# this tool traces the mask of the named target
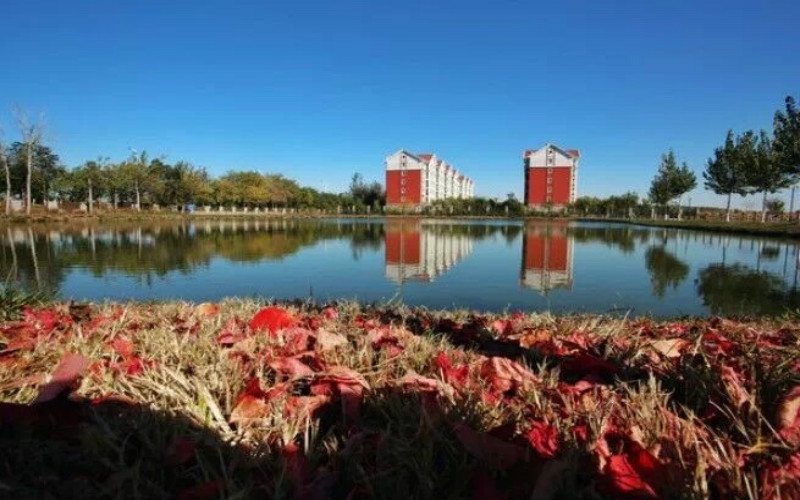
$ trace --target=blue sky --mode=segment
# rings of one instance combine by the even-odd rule
[[[645,193],[662,152],[671,147],[699,173],[727,129],[767,128],[786,94],[800,95],[800,28],[800,1],[615,1],[506,2],[430,1],[159,2],[6,0],[0,40],[4,71],[0,83],[0,122],[14,139],[10,108],[15,104],[48,114],[49,141],[68,166],[102,155],[122,160],[130,147],[166,154],[169,160],[186,159],[218,175],[229,169],[254,169],[281,173],[316,187],[342,191],[354,170],[381,181],[384,156],[400,148],[438,154],[475,179],[477,195],[498,196],[522,191],[521,151],[549,142],[583,151],[579,194],[606,195],[629,190]],[[720,202],[700,189],[692,194],[693,204]]]

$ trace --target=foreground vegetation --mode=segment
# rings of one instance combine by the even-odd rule
[[[322,307],[299,303],[265,307],[255,301],[231,300],[216,304],[54,304],[25,309],[20,319],[4,322],[0,331],[0,486],[6,496],[72,498],[587,498],[797,498],[800,493],[800,325],[794,320],[740,322],[717,319],[670,322],[519,314],[496,316],[341,304]]]

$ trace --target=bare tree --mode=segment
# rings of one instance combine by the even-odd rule
[[[5,202],[5,214],[10,216],[11,210],[11,189],[10,168],[7,149],[4,142],[2,129],[0,129],[0,162],[5,172],[6,189]]]
[[[26,112],[19,108],[15,108],[14,112],[22,137],[26,155],[26,214],[30,216],[32,207],[32,176],[34,165],[34,153],[38,145],[41,144],[44,128],[44,116],[41,114],[38,121],[31,121]]]

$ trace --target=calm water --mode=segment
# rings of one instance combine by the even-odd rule
[[[396,220],[198,220],[190,222],[31,225],[1,229],[0,271],[5,279],[29,288],[53,291],[63,298],[100,299],[180,298],[198,301],[215,300],[228,296],[258,295],[282,298],[357,299],[368,302],[393,300],[432,307],[463,307],[484,310],[534,310],[669,314],[769,314],[800,307],[797,269],[798,245],[788,241],[614,224],[550,222],[460,222],[412,219]]]

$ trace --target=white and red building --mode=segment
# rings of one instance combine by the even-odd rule
[[[399,221],[389,220],[385,230],[385,269],[386,277],[398,283],[409,281],[431,282],[437,277],[445,273],[472,252],[472,240],[468,235],[451,233],[442,223],[431,220],[406,219]]]
[[[544,226],[536,222],[530,222],[526,225],[523,240],[521,279],[521,284],[526,287],[540,292],[545,295],[553,289],[571,289],[573,284],[573,240],[568,233],[569,222],[554,221]]]
[[[523,155],[525,180],[524,189],[524,199],[526,204],[533,208],[549,207],[555,209],[563,209],[569,204],[574,202],[577,196],[577,177],[580,152],[576,149],[564,149],[549,143],[538,149],[532,150],[524,150]]]
[[[423,205],[439,200],[451,198],[472,198],[474,194],[474,184],[472,180],[459,172],[445,161],[439,158],[434,154],[413,154],[404,150],[400,150],[386,158],[386,189],[387,205],[398,207]]]

